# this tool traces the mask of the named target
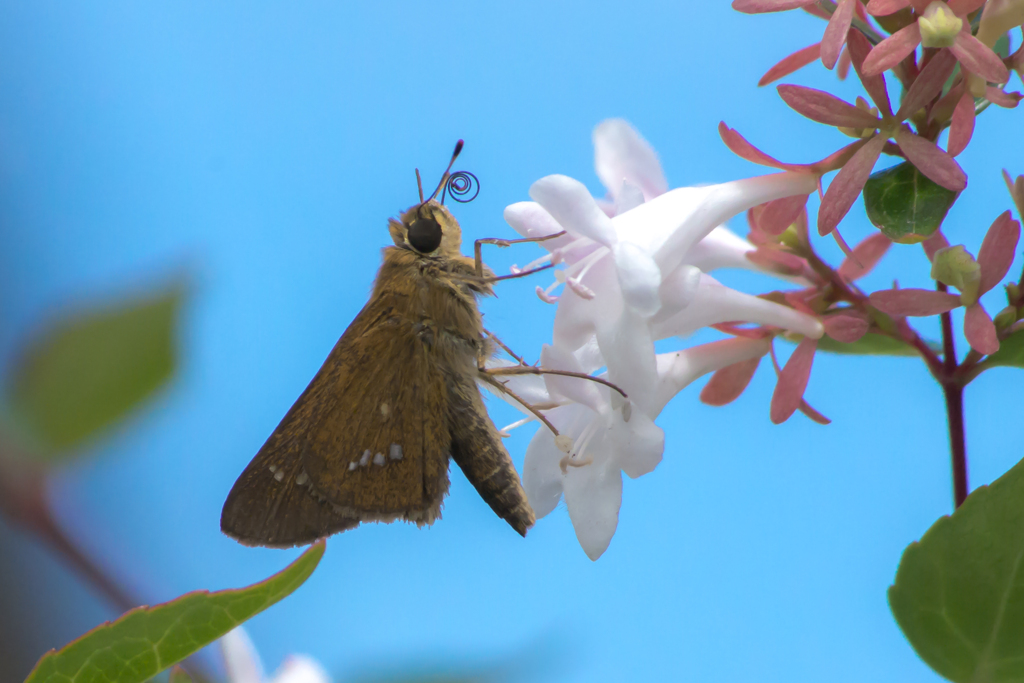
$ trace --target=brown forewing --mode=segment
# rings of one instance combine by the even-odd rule
[[[315,377],[237,481],[223,507],[222,531],[246,544],[289,548],[354,526],[363,521],[387,521],[401,519],[430,524],[439,514],[440,504],[448,485],[447,473],[449,446],[445,384],[436,363],[430,358],[432,330],[410,319],[408,307],[413,304],[407,291],[378,287],[374,295],[342,336]]]

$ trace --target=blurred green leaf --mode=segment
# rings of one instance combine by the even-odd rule
[[[1000,347],[997,352],[987,357],[983,364],[988,367],[1003,366],[1024,367],[1024,327],[1013,333],[1008,337],[1000,342]]]
[[[953,681],[995,683],[1024,680],[1024,506],[1024,460],[990,485],[977,488],[953,515],[940,518],[917,543],[913,543],[904,551],[893,587],[888,590],[889,604],[898,624],[921,658],[940,674]]]
[[[854,343],[845,343],[837,341],[826,335],[818,340],[818,350],[841,354],[878,355],[917,356],[918,352],[911,346],[903,342],[884,335],[869,332]]]
[[[190,593],[158,606],[134,608],[114,622],[99,626],[58,651],[51,651],[42,657],[24,683],[140,683],[189,656],[293,592],[310,577],[324,553],[325,542],[321,541],[311,547],[290,565],[274,576],[246,588],[213,592],[201,591]]]
[[[868,217],[879,230],[895,242],[909,244],[921,242],[937,230],[957,197],[957,193],[946,189],[930,180],[908,161],[872,174],[865,185],[863,194]]]
[[[29,344],[15,370],[7,392],[13,413],[39,447],[50,457],[78,446],[122,418],[169,380],[176,366],[176,326],[185,288],[176,287],[148,298],[82,313],[57,323]]]

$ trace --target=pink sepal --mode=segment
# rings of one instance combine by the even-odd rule
[[[772,236],[778,236],[797,220],[806,205],[808,195],[797,195],[771,201],[765,204],[758,217],[758,226],[766,233]]]
[[[826,28],[821,43],[821,57],[823,65],[828,69],[833,69],[837,61],[849,31],[854,13],[855,7],[859,5],[859,0],[839,0]]]
[[[996,218],[985,235],[976,260],[980,267],[981,274],[979,292],[979,296],[989,291],[1001,281],[1008,271],[1016,254],[1016,250],[1020,235],[1020,224],[1012,219],[1010,211],[1006,211]]]
[[[986,86],[985,95],[986,99],[999,106],[1005,108],[1016,108],[1022,98],[1021,92],[1007,92],[998,87],[989,85],[991,86]]]
[[[829,186],[819,208],[818,217],[818,231],[821,236],[831,232],[839,223],[849,210],[860,193],[872,170],[887,140],[882,135],[876,135],[861,147],[838,173]]]
[[[940,93],[956,66],[958,60],[947,50],[940,50],[925,66],[915,79],[903,100],[895,116],[898,120],[902,121],[910,117],[933,100]]]
[[[975,124],[975,103],[973,95],[965,88],[963,94],[957,102],[952,115],[947,145],[947,150],[950,155],[955,157],[963,151],[971,140]]]
[[[948,154],[932,142],[913,133],[904,124],[897,133],[895,138],[901,150],[918,170],[933,181],[947,189],[958,192],[963,190],[967,183],[967,178],[957,162]]]
[[[841,54],[836,69],[836,73],[839,80],[844,81],[848,76],[851,63],[850,53],[848,47],[845,47]]]
[[[816,60],[820,57],[820,42],[802,49],[789,55],[781,60],[767,71],[758,82],[758,86],[763,86],[771,83],[794,72]]]
[[[810,270],[807,262],[802,258],[793,254],[776,249],[766,247],[747,252],[745,256],[749,261],[766,269],[783,275],[794,276],[801,275]]]
[[[798,345],[780,373],[773,394],[770,406],[770,418],[773,423],[779,424],[789,419],[796,410],[800,407],[809,378],[818,341],[805,337]]]
[[[987,355],[995,353],[1000,347],[994,323],[980,303],[976,303],[966,308],[964,319],[964,334],[971,347],[980,353]]]
[[[870,322],[867,316],[861,311],[850,310],[828,315],[822,319],[826,334],[835,340],[845,343],[852,343],[858,340],[866,334],[870,327]]]
[[[968,22],[964,21],[964,30],[957,34],[954,44],[949,49],[958,59],[965,70],[979,75],[987,81],[995,83],[1006,83],[1009,79],[1009,72],[999,56],[991,49],[971,34]]]
[[[914,50],[921,41],[921,35],[918,23],[914,22],[894,33],[873,47],[863,62],[863,73],[868,76],[876,76],[896,65]]]
[[[947,4],[955,15],[962,17],[973,12],[985,4],[985,0],[948,0]]]
[[[932,261],[936,252],[940,249],[949,247],[948,241],[942,233],[940,229],[935,231],[932,236],[922,242],[922,246],[929,260]]]
[[[741,323],[735,322],[727,322],[710,325],[714,329],[735,336],[750,339],[764,339],[771,336],[771,332],[762,327],[740,327]]]
[[[832,230],[831,234],[838,247],[839,247],[845,258],[855,258],[852,251],[848,244],[842,236],[838,228]]]
[[[785,11],[802,7],[806,5],[813,4],[817,0],[734,0],[732,4],[732,8],[737,11],[748,14],[765,13]]]
[[[810,406],[805,400],[801,400],[799,410],[811,420],[819,424],[826,425],[831,424],[831,420]]]
[[[911,5],[909,0],[869,0],[867,7],[867,13],[873,16],[884,16],[892,14]]]
[[[866,37],[859,31],[852,31],[847,38],[847,45],[851,55],[851,60],[862,83],[877,107],[883,115],[892,115],[891,105],[885,83],[884,77],[880,74],[870,74],[866,73],[863,66],[872,50],[872,46]],[[916,22],[913,26],[917,26]]]
[[[749,384],[762,358],[756,357],[727,366],[716,371],[701,391],[699,397],[703,403],[715,406],[724,406],[738,398]]]
[[[912,288],[905,289],[893,289],[876,291],[869,296],[869,300],[872,306],[889,315],[902,317],[911,316],[932,316],[952,310],[961,305],[960,296],[953,294],[931,290]]]
[[[854,281],[871,271],[888,250],[892,243],[890,239],[881,233],[876,233],[861,241],[853,250],[853,257],[845,259],[837,270],[838,274],[848,282]]]
[[[789,106],[802,115],[814,121],[828,125],[855,128],[876,128],[880,122],[878,117],[852,105],[826,92],[797,85],[784,84],[777,87],[780,96]]]

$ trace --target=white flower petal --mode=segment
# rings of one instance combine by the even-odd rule
[[[599,391],[595,382],[585,379],[549,374],[544,374],[544,380],[550,394],[554,397],[564,397],[576,403],[586,406],[597,413],[606,412],[609,407]],[[545,344],[542,348],[541,357],[541,366],[546,369],[560,370],[577,373],[585,374],[582,368],[573,354],[558,347]]]
[[[607,438],[615,460],[626,474],[633,479],[653,471],[662,459],[665,443],[663,430],[655,425],[651,419],[641,411],[631,411],[629,423],[624,421],[621,411],[616,411],[611,428],[607,432]]]
[[[616,530],[622,494],[622,481],[620,468],[606,456],[582,467],[569,467],[564,478],[564,495],[569,514],[579,543],[591,560],[597,560],[607,548]]]
[[[529,503],[537,518],[542,518],[554,510],[562,496],[563,482],[559,464],[564,454],[555,446],[553,433],[545,426],[541,425],[533,437],[526,451],[522,473],[523,486]],[[571,411],[575,414],[585,409],[580,406],[571,405],[548,412],[549,419],[558,419],[556,413]]]
[[[264,676],[263,666],[254,645],[243,627],[239,626],[229,632],[220,638],[219,642],[224,660],[225,668],[229,683],[261,683]]]
[[[662,304],[662,308],[656,317],[660,320],[666,319],[686,308],[698,294],[701,280],[703,274],[697,267],[684,264],[677,268],[663,280],[659,290],[659,294]]]
[[[659,382],[653,404],[654,412],[650,413],[655,417],[676,394],[700,376],[738,362],[765,355],[770,349],[770,342],[766,339],[752,339],[737,337],[692,347],[673,353],[658,354],[657,359]]]
[[[643,203],[645,199],[642,189],[638,186],[631,183],[627,180],[623,180],[621,187],[616,196],[614,208],[615,215],[628,211]]]
[[[687,307],[671,315],[659,315],[652,318],[652,335],[656,340],[673,336],[686,336],[705,326],[732,321],[753,323],[776,326],[817,339],[822,336],[824,329],[820,321],[795,309],[726,287],[710,276],[701,274],[698,291]],[[665,314],[673,312],[666,309]]]
[[[574,355],[583,372],[592,373],[598,369],[606,365],[595,336],[591,336],[587,342],[574,351]]]
[[[271,683],[331,683],[331,678],[319,663],[308,657],[297,655],[292,655],[287,658],[280,668],[274,675]]]
[[[567,288],[559,301],[556,312],[553,333],[554,344],[566,350],[574,352],[594,336],[597,322],[603,318],[617,316],[624,306],[619,288],[614,262],[609,258],[603,258],[594,264],[583,279],[583,283],[595,293],[595,298],[590,300],[582,298]]]
[[[519,202],[508,206],[504,211],[504,220],[524,238],[541,237],[558,233],[564,230],[553,217],[541,206],[535,202]],[[575,240],[568,234],[561,237],[546,240],[537,244],[548,251],[563,248]]]
[[[586,237],[606,246],[616,243],[617,236],[609,218],[597,204],[584,185],[577,180],[563,175],[549,175],[535,182],[530,189],[530,196],[537,202],[568,232],[579,237]]]
[[[817,177],[807,173],[786,172],[744,179],[697,189],[704,195],[698,206],[690,204],[695,197],[694,192],[682,202],[677,200],[665,207],[666,211],[673,208],[682,213],[689,209],[687,219],[678,223],[679,228],[672,232],[653,255],[663,272],[669,272],[682,263],[690,249],[699,241],[706,237],[713,229],[731,217],[764,202],[800,194],[809,194],[817,189]],[[632,213],[642,211],[654,201],[636,208]],[[672,192],[662,195],[659,200],[669,196]]]
[[[619,283],[623,298],[628,306],[644,317],[649,317],[657,313],[661,306],[658,290],[661,283],[661,272],[652,258],[639,246],[626,242],[620,242],[611,248],[618,275]]]
[[[595,166],[598,177],[613,196],[617,199],[623,180],[639,187],[648,200],[665,192],[668,187],[658,157],[647,141],[643,139],[632,125],[622,119],[608,119],[597,125],[592,133],[595,150]]]
[[[608,379],[625,392],[636,409],[649,411],[654,390],[658,382],[656,358],[649,327],[641,316],[628,309],[624,309],[614,324],[604,326],[597,331],[597,340],[608,367]],[[622,402],[617,392],[611,392],[612,407],[617,407]]]
[[[684,262],[694,266],[707,273],[719,268],[733,268],[758,269],[753,263],[745,255],[756,248],[745,239],[737,235],[721,224],[714,229],[689,250]]]

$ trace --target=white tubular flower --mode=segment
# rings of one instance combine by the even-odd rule
[[[769,349],[769,341],[761,339],[734,338],[655,356],[656,371],[653,385],[650,390],[652,416],[634,407],[633,400],[623,401],[616,392],[587,380],[551,375],[544,376],[549,388],[548,400],[562,405],[546,412],[546,416],[562,434],[573,440],[568,454],[558,448],[551,433],[543,426],[537,431],[526,452],[523,474],[524,489],[537,516],[542,517],[551,512],[563,496],[580,545],[593,561],[606,551],[617,526],[622,490],[622,471],[633,479],[653,471],[661,460],[664,447],[664,432],[652,422],[672,397],[700,376],[734,363],[763,356]],[[574,355],[546,345],[541,358],[543,367],[579,372],[584,368]],[[522,387],[518,383],[529,379],[516,377],[509,386],[518,392]]]
[[[290,655],[269,680],[265,678],[262,663],[252,642],[243,627],[237,627],[221,638],[219,642],[224,660],[226,672],[229,683],[331,683],[331,679],[323,668],[313,659],[298,655]]]
[[[814,192],[817,180],[811,175],[787,172],[707,186],[668,190],[654,151],[625,121],[613,120],[600,123],[594,134],[598,175],[609,190],[610,201],[601,206],[578,180],[558,175],[544,177],[529,188],[533,200],[506,207],[505,220],[523,236],[538,237],[565,231],[566,235],[540,243],[550,253],[530,266],[549,261],[564,267],[556,272],[556,284],[538,292],[545,301],[558,303],[551,346],[544,346],[541,367],[588,374],[606,367],[605,377],[629,397],[584,379],[545,374],[543,390],[535,378],[511,378],[509,387],[521,395],[529,393],[563,437],[558,445],[549,429],[541,427],[527,450],[522,482],[538,518],[549,513],[563,496],[580,544],[592,560],[604,553],[616,528],[621,500],[621,472],[635,478],[652,471],[662,459],[665,433],[652,422],[672,397],[700,375],[768,353],[769,340],[737,338],[656,356],[653,342],[669,337],[688,335],[702,327],[725,322],[752,322],[819,338],[824,332],[820,321],[797,310],[725,287],[701,270],[720,267],[751,266],[745,255],[753,247],[720,225],[730,217],[771,200]],[[551,295],[556,286],[566,285],[560,297]]]

